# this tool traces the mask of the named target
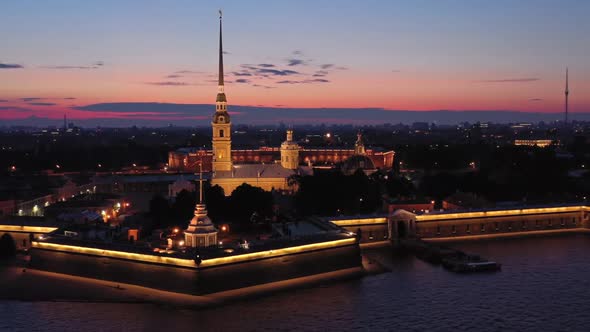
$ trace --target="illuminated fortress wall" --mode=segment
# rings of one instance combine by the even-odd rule
[[[11,236],[17,249],[17,250],[21,250],[28,249],[31,245],[31,236],[35,239],[42,235],[50,233],[56,230],[58,227],[38,226],[25,226],[10,224],[0,224],[0,236],[6,233]]]
[[[339,240],[235,256],[206,260],[198,267],[192,260],[139,254],[82,247],[65,246],[57,244],[41,242],[34,242],[31,252],[31,268],[117,282],[133,284],[171,291],[198,295],[251,286],[350,268],[360,267],[360,251],[354,238]]]
[[[486,238],[572,232],[590,232],[590,207],[584,206],[566,206],[562,207],[545,207],[467,212],[416,214],[403,210],[397,210],[388,216],[374,217],[332,218],[331,222],[352,232],[361,231],[360,243],[376,242],[388,239],[392,240],[409,237],[415,237],[435,241]]]
[[[340,227],[357,234],[361,243],[365,243],[385,241],[389,239],[388,217],[384,216],[380,217],[372,217],[348,218],[330,219],[329,221]]]
[[[572,207],[539,208],[477,212],[455,213],[436,215],[422,215],[416,216],[415,235],[423,239],[440,240],[451,240],[457,238],[481,238],[498,237],[514,235],[528,235],[548,233],[556,233],[578,231],[586,231],[588,227],[589,216],[587,207],[576,206]]]

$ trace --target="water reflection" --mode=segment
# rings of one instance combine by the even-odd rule
[[[374,252],[391,272],[357,280],[281,293],[268,297],[240,302],[222,307],[198,311],[142,304],[0,302],[0,329],[43,330],[126,330],[130,331],[163,330],[185,331],[192,330],[260,331],[321,330],[453,330],[464,331],[476,329],[482,331],[515,330],[528,331],[563,330],[585,330],[590,323],[583,309],[590,308],[590,294],[586,291],[590,285],[590,265],[586,253],[590,246],[590,237],[579,235],[460,243],[454,247],[503,263],[503,272],[472,275],[452,274],[438,266],[433,266],[406,255],[393,255],[387,249]]]

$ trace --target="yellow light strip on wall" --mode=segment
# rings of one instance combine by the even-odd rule
[[[336,220],[331,220],[329,221],[338,226],[352,226],[357,225],[378,224],[387,224],[387,218],[383,217],[379,218],[368,218],[358,219]]]
[[[416,215],[416,221],[430,221],[454,219],[482,218],[487,217],[499,217],[515,215],[524,215],[550,213],[579,212],[584,210],[587,211],[587,207],[583,206],[576,206],[572,207],[563,207],[543,208],[523,209],[503,210],[491,211],[475,212],[432,214]]]
[[[30,226],[26,226],[6,225],[0,225],[0,232],[19,232],[40,233],[49,233],[54,231],[58,229],[56,227],[52,227]]]
[[[184,259],[171,257],[141,254],[120,251],[106,250],[95,248],[66,245],[43,242],[32,242],[32,247],[42,249],[52,250],[116,258],[130,260],[187,267],[197,267],[192,259]],[[251,253],[226,257],[207,259],[203,260],[199,267],[207,267],[226,264],[244,262],[246,261],[299,253],[315,250],[324,249],[353,244],[356,242],[356,238],[348,238],[339,240],[304,245]]]
[[[353,237],[344,239],[326,242],[316,243],[303,245],[294,247],[290,247],[273,250],[264,251],[232,256],[204,260],[200,266],[203,267],[226,264],[272,257],[293,254],[316,250],[325,249],[354,244],[357,240]]]
[[[91,255],[110,257],[131,260],[143,261],[145,262],[183,266],[190,267],[194,267],[195,263],[191,260],[171,257],[151,255],[128,252],[109,250],[105,250],[96,248],[67,245],[58,244],[46,242],[40,242],[34,241],[30,244],[35,248],[68,252]]]

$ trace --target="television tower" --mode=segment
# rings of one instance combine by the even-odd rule
[[[568,78],[568,69],[566,66],[566,75],[565,94],[565,122],[566,126],[568,122],[568,97],[569,93]]]

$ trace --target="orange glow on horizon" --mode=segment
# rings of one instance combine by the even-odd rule
[[[479,73],[437,73],[403,72],[387,74],[377,72],[348,70],[332,74],[329,83],[284,84],[253,81],[249,84],[232,83],[230,77],[225,77],[228,82],[226,89],[230,112],[233,105],[288,108],[380,108],[388,110],[428,111],[433,110],[506,110],[553,113],[563,111],[562,77],[557,76],[526,83],[494,83],[477,81],[473,77],[498,77],[503,74]],[[0,119],[21,119],[33,116],[59,120],[66,112],[70,119],[132,118],[182,120],[204,120],[204,116],[186,116],[138,111],[131,113],[107,112],[92,112],[76,109],[76,107],[100,103],[135,102],[148,102],[190,104],[215,104],[216,85],[209,76],[167,79],[172,82],[187,82],[185,86],[166,86],[149,84],[164,80],[166,69],[143,71],[138,68],[120,68],[115,66],[105,70],[60,71],[45,69],[35,69],[3,73],[3,79],[0,83],[1,98],[9,101],[1,103]],[[571,81],[570,108],[571,113],[590,111],[590,95],[575,92],[590,89],[590,80]],[[37,105],[19,99],[27,97],[36,97],[51,105]],[[253,83],[268,84],[271,88],[253,87]]]

